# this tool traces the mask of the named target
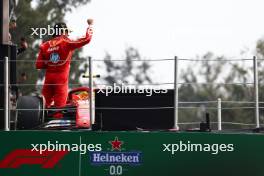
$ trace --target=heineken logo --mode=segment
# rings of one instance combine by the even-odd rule
[[[141,163],[141,152],[91,152],[91,163],[94,164],[122,164],[137,165]]]
[[[142,152],[138,151],[134,149],[128,150],[128,147],[124,141],[119,139],[120,138],[116,137],[114,139],[107,142],[108,144],[106,148],[106,150],[90,152],[90,161],[91,165],[96,166],[101,166],[105,169],[104,170],[108,172],[107,175],[122,175],[132,166],[138,166],[142,164],[143,162]],[[126,148],[123,147],[125,146]]]

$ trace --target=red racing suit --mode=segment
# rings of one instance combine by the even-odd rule
[[[46,107],[51,107],[53,100],[55,107],[59,108],[65,106],[66,104],[68,92],[68,80],[70,68],[70,64],[72,57],[73,51],[78,48],[82,47],[90,42],[92,37],[92,28],[88,27],[85,37],[79,39],[74,41],[69,39],[67,36],[63,35],[59,36],[41,44],[39,54],[35,64],[37,69],[46,69],[44,85],[43,86],[42,93],[45,98],[46,103]]]

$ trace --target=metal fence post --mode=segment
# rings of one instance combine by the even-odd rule
[[[259,84],[258,75],[258,63],[257,58],[255,55],[253,58],[253,62],[254,78],[254,85],[255,101],[255,114],[256,128],[259,128],[260,127],[259,116],[259,91],[258,82]]]
[[[10,130],[10,126],[9,111],[9,62],[8,57],[5,57],[4,60],[4,97],[5,101],[4,110],[5,111],[4,113],[5,115],[4,114],[5,122],[5,131],[9,131]]]
[[[173,58],[175,59],[174,72],[174,129],[178,130],[179,129],[178,122],[178,101],[179,103],[178,96],[178,57],[176,56]]]
[[[218,98],[217,103],[217,111],[218,109],[217,114],[218,126],[218,130],[221,131],[222,129],[222,125],[221,110],[221,98]]]
[[[90,128],[92,129],[92,125],[94,122],[94,116],[93,118],[94,113],[92,112],[94,112],[93,103],[93,96],[94,92],[93,85],[93,73],[92,66],[93,68],[92,59],[91,57],[87,58],[89,59],[89,87],[90,91],[89,98],[90,98],[89,107],[90,120],[91,126]]]

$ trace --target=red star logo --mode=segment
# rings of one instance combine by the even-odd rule
[[[109,141],[109,142],[112,146],[112,151],[115,150],[121,151],[121,145],[124,143],[121,141],[119,141],[118,136],[117,138],[116,136],[114,141]]]

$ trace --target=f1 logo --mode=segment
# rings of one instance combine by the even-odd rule
[[[8,154],[1,162],[0,160],[0,168],[18,168],[22,165],[32,165],[37,164],[41,165],[42,168],[49,169],[54,168],[57,163],[69,152],[67,151],[45,151],[41,154],[37,151],[33,151],[29,149],[17,149]]]

